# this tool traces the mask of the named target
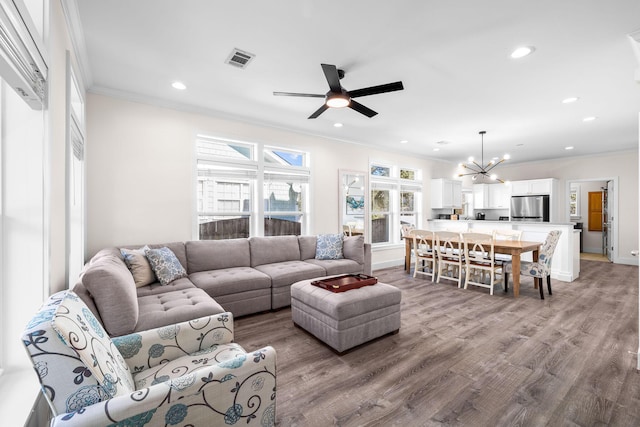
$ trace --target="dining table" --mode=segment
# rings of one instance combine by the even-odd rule
[[[513,271],[513,293],[515,298],[519,297],[520,283],[520,274],[519,274],[521,263],[520,257],[522,253],[532,252],[534,262],[538,261],[539,250],[543,242],[506,240],[494,240],[494,252],[502,254],[511,255],[511,259]],[[403,236],[405,243],[405,269],[409,274],[411,267],[411,252],[413,245],[413,236]]]

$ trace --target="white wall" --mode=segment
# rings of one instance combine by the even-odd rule
[[[305,149],[311,153],[313,179],[311,184],[312,192],[311,209],[313,213],[311,233],[342,232],[339,222],[338,169],[346,169],[367,171],[370,159],[394,163],[422,169],[425,186],[424,201],[427,217],[431,176],[451,175],[449,164],[393,153],[374,150],[361,145],[341,143],[326,139],[187,112],[158,107],[90,93],[87,100],[87,219],[88,258],[104,246],[188,240],[193,239],[192,228],[194,199],[193,170],[193,144],[197,132],[249,141],[260,141],[280,146]],[[400,246],[389,251],[381,250],[374,253],[374,259],[384,262],[401,258],[403,253]]]
[[[87,258],[105,246],[187,240],[192,239],[193,202],[193,142],[197,132],[249,141],[261,141],[285,147],[302,148],[311,152],[313,177],[311,209],[313,214],[311,233],[337,232],[341,230],[338,214],[338,169],[346,169],[367,171],[370,160],[384,161],[423,169],[424,185],[424,218],[431,218],[429,179],[439,177],[451,177],[457,165],[372,149],[361,145],[342,143],[322,138],[188,112],[174,110],[97,94],[89,94],[87,101],[87,211]],[[638,217],[637,190],[638,164],[631,161],[629,153],[618,153],[607,156],[575,158],[538,163],[501,166],[501,174],[511,179],[560,178],[558,189],[564,189],[566,179],[616,175],[620,177],[621,219],[626,229],[621,246],[623,251],[637,246],[637,222],[627,225],[628,219]],[[402,245],[374,251],[373,265],[384,266],[403,263],[404,253]],[[558,194],[560,204],[565,204],[568,195]]]

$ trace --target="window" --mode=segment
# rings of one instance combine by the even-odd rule
[[[401,243],[401,228],[403,224],[415,227],[419,227],[421,223],[422,195],[421,172],[415,169],[401,168],[391,165],[374,163],[370,165],[371,217],[371,244],[386,244]]]
[[[199,135],[196,140],[197,183],[197,230],[194,234],[200,239],[224,239],[254,236],[297,235],[308,233],[309,214],[308,209],[308,197],[310,174],[308,153],[255,143],[235,141]]]

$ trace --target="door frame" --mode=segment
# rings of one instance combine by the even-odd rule
[[[576,183],[593,182],[595,181],[600,182],[612,181],[614,191],[612,205],[612,212],[608,213],[613,220],[613,224],[611,234],[614,242],[611,259],[613,263],[619,263],[619,256],[618,247],[619,241],[618,228],[618,222],[619,200],[618,196],[619,192],[619,178],[616,176],[606,176],[604,177],[599,177],[568,179],[565,184],[565,199],[566,201],[564,210],[566,219],[570,219],[569,203],[568,202],[570,197],[571,183],[578,184]]]

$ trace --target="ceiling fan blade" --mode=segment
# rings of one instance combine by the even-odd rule
[[[323,104],[322,106],[311,115],[307,118],[310,119],[314,119],[316,118],[325,111],[329,108],[326,104]]]
[[[341,93],[342,89],[339,76],[338,71],[335,65],[327,64],[321,64],[322,68],[331,91],[335,93]]]
[[[348,95],[352,98],[365,96],[383,93],[401,90],[405,89],[404,88],[402,82],[398,80],[398,82],[391,83],[375,86],[355,90],[351,91],[348,91]]]
[[[351,99],[349,107],[362,114],[365,115],[370,118],[378,114],[378,113],[363,105]]]
[[[325,98],[325,95],[319,94],[296,93],[285,92],[273,92],[273,95],[278,96],[284,96],[303,97],[324,98]]]

